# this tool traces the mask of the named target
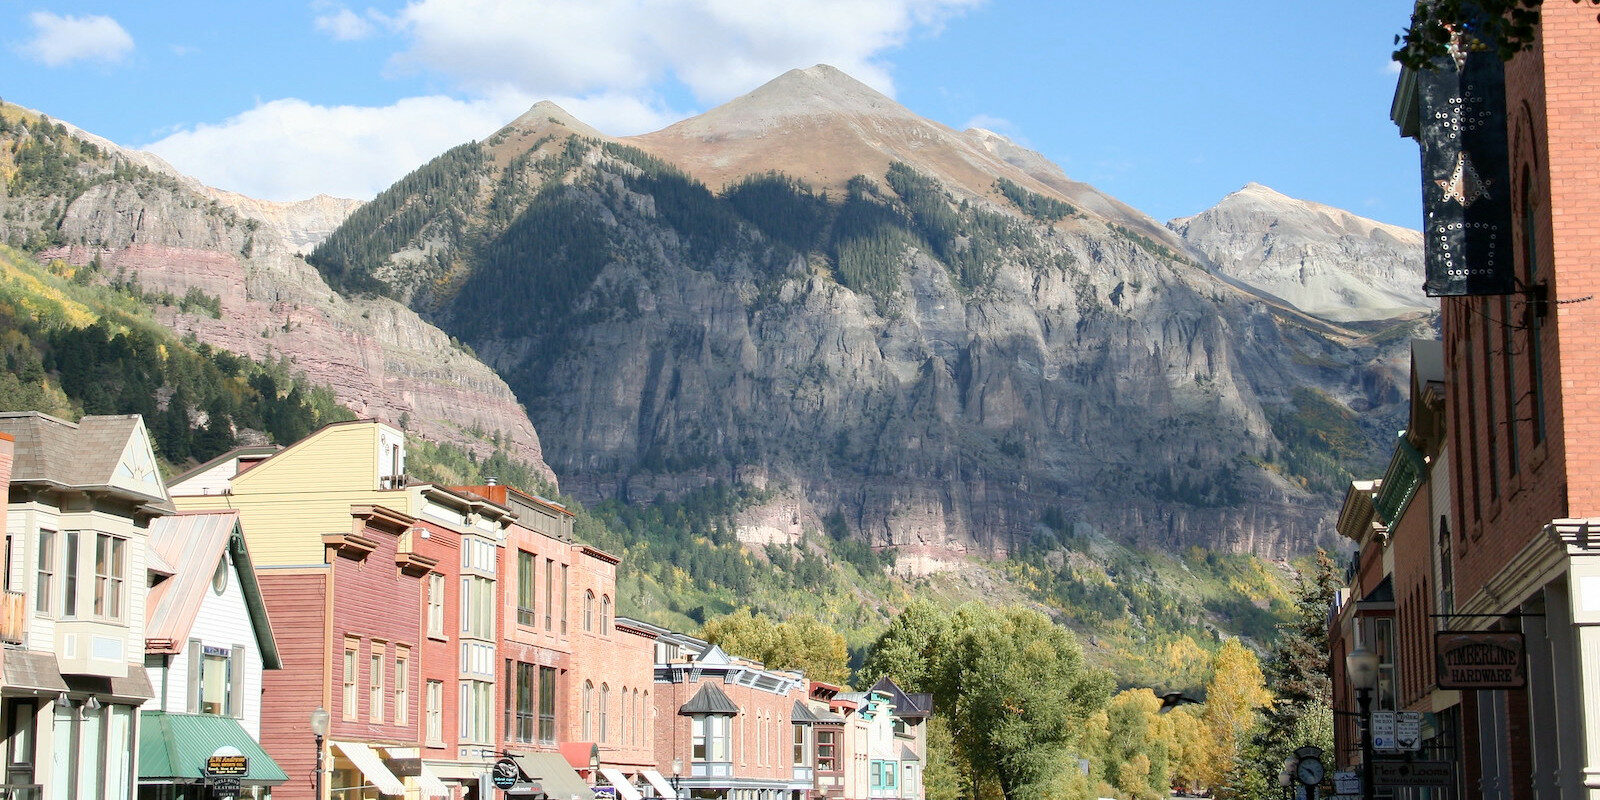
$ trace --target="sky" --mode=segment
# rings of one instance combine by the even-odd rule
[[[551,100],[608,135],[653,131],[743,94],[791,68],[830,63],[924,116],[958,129],[987,127],[1047,156],[1066,171],[1162,221],[1200,212],[1249,182],[1408,228],[1420,226],[1419,160],[1415,143],[1401,138],[1387,116],[1399,72],[1390,59],[1394,36],[1405,26],[1413,0],[1318,3],[1289,0],[415,0],[364,2],[259,0],[0,0],[0,96],[128,147],[146,149],[210,185],[269,200],[298,200],[321,193],[364,200],[451,146],[487,136],[540,100]]]

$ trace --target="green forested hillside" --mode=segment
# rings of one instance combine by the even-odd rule
[[[92,267],[75,268],[59,260],[44,266],[20,251],[0,245],[0,345],[8,369],[0,377],[0,410],[38,410],[73,420],[85,414],[141,413],[156,440],[158,455],[169,468],[208,459],[244,441],[292,443],[329,421],[353,418],[326,390],[307,385],[284,363],[261,363],[201,344],[182,341],[153,319],[148,303],[166,300],[176,305],[185,301],[147,295],[131,284],[102,284]],[[211,305],[215,299],[190,298],[190,302]]]

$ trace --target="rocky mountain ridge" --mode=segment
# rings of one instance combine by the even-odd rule
[[[1167,225],[1222,273],[1278,297],[1304,311],[1329,320],[1344,322],[1383,319],[1437,312],[1438,303],[1423,293],[1422,237],[1420,231],[1375,222],[1341,209],[1292,198],[1252,182],[1200,214],[1170,221]]]
[[[145,291],[183,296],[192,289],[218,300],[217,316],[176,306],[157,307],[158,319],[182,335],[256,359],[287,359],[312,382],[330,387],[339,401],[361,416],[402,423],[424,438],[460,444],[485,457],[498,447],[491,438],[553,480],[531,422],[503,381],[458,343],[407,308],[384,297],[341,297],[298,255],[346,218],[357,202],[323,197],[295,203],[272,203],[204,187],[151,154],[130,150],[13,105],[0,106],[1,139],[10,139],[7,191],[0,199],[0,236],[18,242],[46,237],[38,258],[100,265],[103,278],[132,282]]]
[[[1281,556],[1326,539],[1335,489],[1361,446],[1339,450],[1322,442],[1364,442],[1380,451],[1399,416],[1406,338],[1427,323],[1403,320],[1375,334],[1339,326],[1215,271],[1208,255],[1172,231],[990,131],[955,132],[921,118],[828,66],[790,72],[746,96],[651,135],[605,139],[547,103],[481,143],[465,143],[409,176],[350,217],[310,257],[333,285],[399,297],[469,345],[509,381],[539,427],[551,464],[582,497],[650,498],[721,481],[765,486],[775,499],[750,520],[751,537],[792,536],[829,518],[876,546],[896,548],[910,571],[939,570],[971,552],[1000,556],[1048,538],[1097,532],[1162,548],[1195,545]]]

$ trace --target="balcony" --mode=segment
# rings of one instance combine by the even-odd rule
[[[24,644],[28,621],[28,609],[25,595],[19,592],[3,591],[0,595],[0,643],[15,645]],[[6,800],[1,796],[0,800]]]

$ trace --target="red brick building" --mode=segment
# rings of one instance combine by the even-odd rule
[[[1508,184],[1484,189],[1509,200],[1515,282],[1507,294],[1444,298],[1442,305],[1443,446],[1427,467],[1434,506],[1415,532],[1385,524],[1394,538],[1364,562],[1354,600],[1366,599],[1368,559],[1382,558],[1391,577],[1396,628],[1397,703],[1434,712],[1434,735],[1456,748],[1457,796],[1493,798],[1600,797],[1600,563],[1600,456],[1590,450],[1600,437],[1600,250],[1600,24],[1590,3],[1545,3],[1533,46],[1505,65]],[[1524,637],[1521,687],[1439,690],[1434,636],[1473,632]],[[1403,73],[1392,114],[1405,135],[1418,136],[1416,74]],[[1350,705],[1343,691],[1335,702]]]

